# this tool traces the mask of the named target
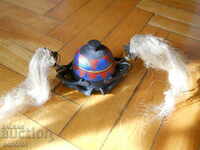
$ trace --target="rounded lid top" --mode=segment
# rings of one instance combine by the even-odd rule
[[[93,59],[99,59],[106,55],[110,55],[108,56],[112,57],[112,55],[110,51],[105,45],[101,44],[101,42],[97,40],[92,40],[88,41],[88,43],[81,47],[80,50],[80,54],[85,56],[86,57]]]

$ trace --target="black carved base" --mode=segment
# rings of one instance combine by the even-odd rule
[[[110,92],[123,78],[128,72],[131,66],[124,58],[115,58],[116,64],[116,71],[112,78],[110,80],[106,80],[99,82],[93,82],[82,79],[81,79],[74,74],[72,68],[72,62],[67,65],[59,66],[57,66],[57,78],[59,78],[64,85],[70,88],[76,89],[77,90],[88,96],[92,94],[94,92],[100,92],[101,94],[105,94]]]

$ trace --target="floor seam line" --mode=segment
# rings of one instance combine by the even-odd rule
[[[81,110],[85,104],[85,103],[81,105],[80,104],[79,108],[73,115],[65,125],[58,134],[59,137],[62,137],[61,135],[64,130],[69,124],[77,115]],[[63,139],[64,139],[65,138],[63,138]]]
[[[99,149],[99,150],[103,150],[102,149],[104,146],[106,141],[111,133],[118,123],[123,115],[126,109],[130,103],[133,99],[133,98],[137,92],[138,90],[138,89],[143,82],[145,77],[146,77],[146,76],[148,72],[147,69],[144,74],[140,80],[138,84],[134,90],[133,91],[130,97],[129,98],[129,99],[120,113],[118,117],[114,123],[112,127],[102,143],[102,144]]]
[[[161,129],[164,124],[165,118],[167,117],[163,117],[160,124],[158,129],[157,130],[157,131],[154,136],[152,143],[149,150],[153,150],[154,144],[155,146],[156,141]]]

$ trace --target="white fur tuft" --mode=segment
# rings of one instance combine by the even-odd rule
[[[49,84],[48,79],[49,68],[54,65],[56,61],[52,55],[50,53],[52,52],[46,48],[41,48],[37,49],[30,62],[29,66],[29,70],[27,78],[23,81],[20,85],[9,92],[4,96],[0,97],[0,120],[2,119],[6,119],[20,111],[21,111],[32,105],[37,106],[39,106],[43,104],[49,99],[50,93],[50,88]]]
[[[163,105],[159,106],[160,110],[159,116],[165,116],[169,114],[174,109],[175,101],[176,97],[182,92],[189,90],[189,84],[188,86],[189,76],[186,68],[186,64],[182,56],[175,51],[174,48],[169,45],[168,44],[164,39],[160,38],[150,35],[136,35],[131,39],[130,44],[130,49],[129,51],[132,57],[138,57],[142,59],[147,67],[153,67],[151,68],[161,69],[168,72],[168,80],[170,84],[170,89],[167,90],[164,94],[165,96]]]

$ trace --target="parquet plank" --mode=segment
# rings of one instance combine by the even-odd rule
[[[5,122],[1,123],[0,130],[0,134],[1,138],[0,143],[0,150],[45,150],[43,149],[53,150],[57,149],[62,150],[78,150],[78,149],[68,142],[57,136],[45,128],[44,128],[39,125],[34,121],[30,120],[30,119],[23,115],[16,115],[16,116]]]
[[[9,3],[2,1],[0,1],[0,14],[1,12],[0,16],[2,16],[2,14],[7,13],[5,12],[13,8],[13,5]]]
[[[139,32],[136,34],[148,34],[153,35],[164,38],[165,39],[168,37],[169,33],[169,32],[160,28],[153,26],[152,26],[148,24],[146,24],[143,29]]]
[[[33,28],[40,32],[45,33],[49,32],[52,29],[57,25],[59,24],[59,22],[52,19],[38,14],[28,10],[28,9],[20,7],[17,6],[4,1],[0,1],[0,12],[1,12],[0,17],[6,16],[14,19],[15,20],[16,20],[22,24],[26,24],[27,25],[31,28]],[[1,8],[5,8],[6,6],[8,7],[7,9],[3,11],[3,10],[1,11]]]
[[[150,20],[149,24],[155,26],[159,27],[165,30],[177,33],[181,35],[182,35],[198,40],[200,40],[200,29],[195,27],[192,27],[186,24],[182,23],[172,20],[168,19],[164,17],[159,16],[155,16]]]
[[[6,67],[0,64],[0,80],[1,78],[0,83],[0,96],[4,94],[19,84],[24,78],[23,76],[15,72],[14,72]]]
[[[145,150],[150,149],[152,144],[153,144],[154,138],[159,128],[162,119],[154,119],[155,115],[153,112],[153,108],[161,103],[163,99],[163,93],[166,88],[167,82],[166,77],[166,73],[157,71],[149,70],[146,76],[138,89],[136,93],[132,98],[127,108],[118,122],[110,134],[103,147],[102,150],[111,150],[109,149],[120,150],[122,149],[131,150],[135,149],[140,150]]]
[[[59,20],[64,21],[64,20],[75,12],[83,6],[88,2],[90,1],[88,0],[64,0],[54,8],[47,13],[46,15]]]
[[[14,43],[9,43],[11,42],[4,43],[0,41],[0,64],[2,64],[15,71],[22,75],[26,76],[26,75],[28,71],[28,62],[30,61],[32,54],[31,52],[26,49],[23,48],[13,44]]]
[[[34,53],[24,48],[17,45],[10,41],[0,40],[0,64],[2,64],[9,68],[10,69],[24,76],[27,76],[28,70],[28,66],[30,61],[33,54]],[[55,76],[56,76],[56,71],[52,69],[51,69],[49,74],[49,78],[52,89],[53,88],[57,85],[59,81],[57,80]],[[1,30],[0,32],[1,34]]]
[[[140,60],[134,63],[134,69],[130,71],[127,77],[113,90],[111,94],[101,95],[94,95],[83,99],[87,100],[76,116],[64,129],[61,134],[61,138],[62,137],[69,141],[76,146],[83,150],[91,149],[96,150],[100,148],[104,141],[107,135],[115,123],[116,119],[118,118],[120,113],[126,105],[135,89],[144,75],[145,69],[142,64]],[[86,120],[87,117],[87,122]]]
[[[146,34],[155,35],[157,31],[158,28],[154,26],[152,26],[148,24],[146,24],[142,30],[141,32],[137,33],[138,34]]]
[[[62,0],[33,0],[29,1],[25,0],[19,0],[15,1],[11,0],[3,0],[5,1],[21,7],[26,8],[39,14],[45,14],[47,11],[56,6],[56,4],[57,4]]]
[[[200,1],[198,0],[191,0],[191,1],[196,3],[200,3]]]
[[[136,8],[131,13],[116,29],[108,36],[107,35],[106,39],[102,42],[110,48],[115,56],[119,56],[120,55],[117,55],[122,53],[122,46],[127,43],[130,39],[130,37],[134,35],[137,32],[139,32],[150,18],[152,14]],[[89,29],[88,31],[90,32],[84,32],[82,37],[80,34],[78,38],[73,41],[67,46],[66,46],[64,50],[60,51],[61,57],[61,62],[64,64],[69,63],[69,61],[73,58],[75,51],[78,47],[78,45],[81,46],[81,44],[86,42],[86,41],[96,37],[97,36],[93,36],[94,34],[98,35],[100,41],[101,40],[106,36],[101,33],[102,32],[91,33]],[[72,100],[76,102],[81,104],[85,102],[85,96],[74,90],[68,89],[70,88],[65,88],[61,85],[57,88],[56,89],[56,93]],[[117,42],[117,44],[114,49],[113,45],[116,44]],[[129,29],[131,29],[129,31],[125,32],[125,31]],[[97,25],[93,26],[96,27],[96,26]]]
[[[57,40],[51,38],[28,27],[27,26],[20,23],[13,19],[7,17],[3,17],[1,18],[0,19],[0,40],[3,40],[12,42],[16,43],[21,46],[25,48],[27,48],[33,51],[38,48],[41,47],[48,47],[56,51],[57,50],[59,50],[63,45],[63,43]]]
[[[167,39],[167,38],[169,34],[169,32],[160,28],[158,28],[156,34],[155,35],[159,37],[161,37],[165,39]]]
[[[166,87],[166,73],[162,72],[149,70],[147,74],[141,83],[136,92],[131,99],[131,100],[125,111],[116,125],[112,130],[107,139],[102,147],[102,150],[111,150],[109,149],[119,150],[123,149],[130,150],[136,149],[139,150],[143,150],[150,149],[154,139],[154,137],[157,132],[160,125],[161,119],[158,119],[152,122],[151,118],[156,116],[152,112],[151,107],[159,104],[162,100],[163,96],[162,92]],[[168,32],[153,26],[148,25],[142,30],[141,34],[151,34],[166,38],[168,34]]]
[[[142,30],[144,26],[148,21],[148,19],[150,19],[152,15],[151,13],[147,12],[137,8],[135,8],[123,21],[120,25],[115,28],[110,35],[108,35],[104,41],[105,45],[109,45],[108,46],[111,50],[112,51],[114,56],[118,56],[118,57],[122,55],[122,46],[128,43],[130,39],[134,34],[138,33]]]
[[[105,9],[105,8],[109,6],[113,0],[109,0],[99,1],[92,0],[83,7],[81,8],[75,13],[70,17],[62,24],[48,34],[52,37],[60,40],[66,42],[68,42],[80,33],[86,27],[91,25],[92,21],[94,21],[96,17],[102,13]]]
[[[75,50],[77,50],[77,45],[82,46],[86,42],[92,39],[102,40],[105,36],[111,32],[114,27],[128,14],[133,8],[132,4],[136,3],[138,1],[126,0],[127,1],[116,0],[111,7],[102,13],[102,15],[98,18],[89,26],[82,32],[72,41],[67,45],[65,46],[61,52],[61,57],[66,59],[67,58],[71,57],[72,59],[72,53],[74,56]],[[138,26],[139,24],[141,25],[139,28],[143,25],[143,19],[145,20],[145,19],[151,15],[151,14],[139,10],[135,10],[132,14],[137,14],[142,16],[144,15],[145,17],[141,19],[141,21],[138,21]],[[133,34],[130,29],[129,34]],[[111,44],[118,43],[120,43],[116,41]],[[105,22],[109,22],[109,23],[102,25]],[[116,13],[113,14],[113,11],[116,11]],[[117,10],[122,10],[120,11],[117,13]],[[126,32],[122,30],[124,32],[127,34],[129,33],[127,32]],[[132,30],[138,30],[133,28]],[[127,35],[127,38],[131,37]],[[69,50],[71,50],[70,53],[69,52],[68,54]],[[95,29],[98,27],[98,30]],[[142,22],[142,24],[140,24],[140,23]]]
[[[147,11],[149,11],[161,16],[174,20],[180,22],[197,27],[200,27],[200,16],[190,12],[186,11],[182,9],[179,9],[172,7],[167,6],[160,3],[158,3],[152,0],[143,0],[136,6]]]
[[[169,6],[172,7],[174,7],[186,10],[187,11],[193,12],[199,15],[200,15],[200,6],[199,4],[194,2],[190,0],[154,0],[156,1]]]
[[[48,128],[51,131],[57,135],[60,133],[60,132],[64,127],[70,120],[79,108],[79,105],[73,103],[69,101],[65,100],[58,96],[53,96],[48,102],[39,108],[33,108],[24,114],[33,120],[34,120],[44,127]]]
[[[183,150],[194,150],[199,149],[200,141],[200,128],[199,124],[200,120],[199,119],[200,110],[199,97],[197,101],[197,102],[193,104],[188,103],[188,105],[186,102],[185,106],[180,108],[170,116],[168,117],[166,123],[165,121],[155,141],[155,143],[152,149],[153,150],[158,150],[156,149],[163,150],[170,150],[168,149],[178,150],[182,149]]]
[[[199,41],[188,38],[184,36],[178,35],[180,34],[170,33],[168,39],[169,40],[171,41],[174,46],[180,49],[189,60],[191,63],[196,61],[198,62],[200,58],[200,54],[198,50],[200,46],[200,45]]]

